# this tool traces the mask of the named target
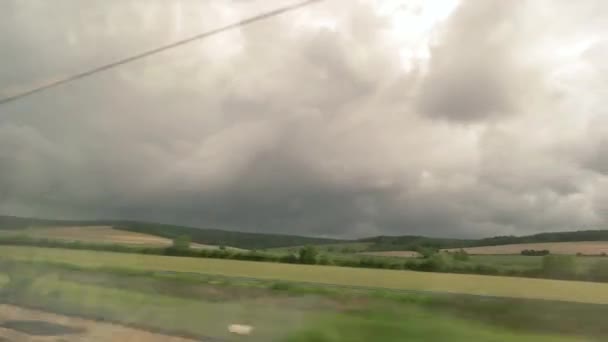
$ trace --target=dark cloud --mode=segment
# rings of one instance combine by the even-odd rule
[[[575,62],[544,53],[551,32],[543,31],[536,5],[515,6],[513,2],[467,1],[437,28],[429,59],[412,62],[420,66],[406,72],[396,42],[389,33],[391,21],[377,12],[372,1],[322,3],[305,10],[216,37],[38,95],[0,108],[0,212],[33,216],[131,218],[242,230],[337,236],[361,236],[377,234],[411,234],[469,236],[534,232],[606,225],[604,198],[598,190],[605,186],[601,93],[593,84],[607,80],[600,72],[566,72],[560,69],[597,68],[596,57],[574,56]],[[0,39],[12,57],[11,67],[0,70],[0,91],[7,93],[178,38],[196,33],[279,4],[275,2],[194,3],[187,1],[105,1],[88,7],[75,0],[63,0],[52,3],[11,1],[0,3]],[[574,20],[566,4],[555,4],[555,14],[545,21],[549,28],[576,27],[582,34],[605,34],[595,21],[586,32],[586,15]],[[36,30],[48,15],[47,9],[55,11],[53,30]],[[568,18],[566,27],[558,23]]]
[[[419,90],[418,108],[423,113],[431,117],[442,118],[459,122],[469,122],[482,121],[490,118],[516,114],[524,106],[531,89],[537,97],[540,93],[537,89],[533,89],[538,84],[538,70],[525,64],[524,50],[520,39],[525,39],[519,22],[523,4],[515,5],[507,1],[493,0],[489,1],[465,1],[439,31],[437,41],[431,48],[431,58],[428,74],[424,79]]]

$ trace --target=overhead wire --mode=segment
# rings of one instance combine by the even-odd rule
[[[152,49],[109,63],[75,74],[4,98],[0,99],[0,105],[2,105],[22,99],[40,92],[72,82],[126,64],[187,44],[200,40],[228,31],[258,22],[276,16],[302,8],[325,0],[309,0],[289,5],[256,15],[225,26],[208,31],[156,48]]]

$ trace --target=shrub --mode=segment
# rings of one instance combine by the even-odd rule
[[[299,251],[299,259],[300,263],[305,264],[316,264],[317,262],[317,257],[318,253],[317,249],[313,246],[308,246],[301,248]]]
[[[328,255],[324,254],[322,255],[321,255],[318,261],[319,264],[322,265],[331,265],[332,263],[332,262]]]
[[[474,269],[473,273],[479,274],[490,275],[496,275],[500,273],[500,272],[497,268],[487,265],[481,264],[479,264],[474,266],[473,271]]]
[[[174,249],[181,250],[185,250],[190,248],[191,241],[190,237],[185,235],[180,235],[182,236],[175,237],[173,240],[172,246]]]
[[[470,259],[468,254],[465,250],[461,248],[461,249],[457,251],[452,253],[453,259],[459,261],[467,261]]]
[[[437,249],[433,248],[425,247],[417,247],[416,246],[415,251],[419,253],[423,258],[428,259],[432,257],[436,254],[437,254]]]
[[[424,261],[417,264],[416,265],[411,263],[408,265],[406,264],[407,267],[415,267],[410,269],[425,271],[447,271],[451,270],[452,266],[452,260],[450,255],[446,253],[436,253]]]

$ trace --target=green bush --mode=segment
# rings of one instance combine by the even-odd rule
[[[416,250],[415,251],[419,253],[423,258],[428,259],[432,257],[438,253],[437,249],[428,247],[418,247],[414,249]]]
[[[174,238],[173,239],[172,247],[175,249],[180,250],[186,250],[190,248],[191,241],[190,237],[185,235],[182,235]]]
[[[318,261],[319,264],[322,265],[330,265],[332,264],[332,260],[330,258],[327,254],[322,254],[324,255],[321,255]]]
[[[459,261],[467,261],[470,259],[468,254],[465,250],[461,248],[461,249],[457,251],[452,253],[454,260]]]
[[[317,262],[318,251],[317,250],[314,246],[308,246],[301,248],[299,251],[299,259],[300,263],[305,264],[316,264]]]

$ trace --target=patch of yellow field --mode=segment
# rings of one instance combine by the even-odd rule
[[[599,255],[603,253],[608,254],[608,241],[588,241],[584,242],[562,242],[540,243],[517,244],[494,246],[488,246],[464,248],[467,253],[475,255],[520,254],[522,250],[548,250],[554,254],[573,254],[581,253],[585,255]],[[448,249],[448,251],[454,251],[459,249]]]

